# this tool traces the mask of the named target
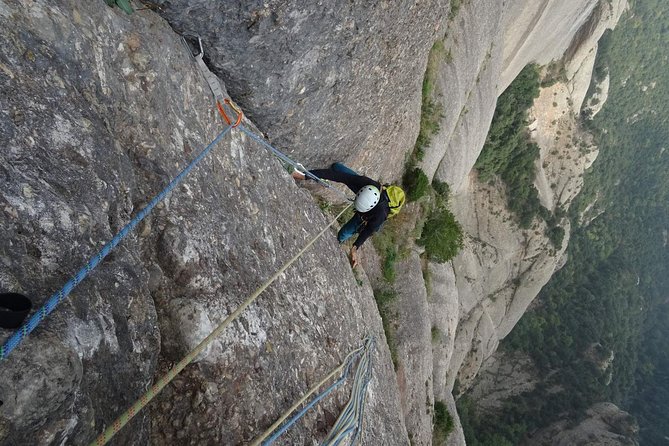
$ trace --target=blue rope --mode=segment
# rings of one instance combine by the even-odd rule
[[[160,201],[180,183],[183,179],[211,150],[233,127],[228,126],[186,167],[145,207],[126,225],[82,268],[58,292],[54,293],[40,309],[12,335],[0,349],[0,360],[6,359],[10,352],[16,348],[55,308],[83,280],[146,216]]]
[[[309,410],[346,380],[348,371],[345,373],[334,383],[302,409],[294,416],[289,420],[278,430],[275,433],[262,443],[262,446],[269,446],[280,436],[291,427]]]
[[[304,167],[302,165],[294,161],[286,155],[268,143],[263,139],[259,137],[242,125],[241,124],[238,128],[250,137],[264,146],[280,159],[296,168]],[[343,192],[317,176],[305,169],[305,172],[300,171],[306,176],[316,181],[322,185],[331,189],[336,192],[348,201],[354,201]]]

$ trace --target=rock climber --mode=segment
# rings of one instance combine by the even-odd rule
[[[352,267],[357,266],[359,262],[358,251],[364,242],[374,233],[379,230],[388,218],[398,213],[404,202],[404,192],[399,186],[389,185],[384,185],[365,176],[360,175],[341,163],[333,163],[329,169],[322,169],[310,170],[311,174],[321,179],[343,183],[356,194],[354,205],[355,209],[355,214],[347,223],[342,226],[338,233],[338,241],[342,243],[357,234],[358,236],[350,250],[350,262]],[[298,170],[293,170],[292,175],[295,180],[304,180],[308,178],[304,173]]]

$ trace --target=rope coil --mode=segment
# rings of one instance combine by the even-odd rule
[[[354,445],[362,429],[363,416],[367,393],[366,390],[368,385],[371,380],[372,366],[372,361],[370,353],[362,356],[357,368],[350,399],[331,430],[329,434],[323,442],[321,446],[337,446],[344,441],[347,437],[351,436],[350,445]],[[375,341],[371,338],[366,341],[366,348],[369,350]]]
[[[373,344],[372,338],[368,338],[361,347],[349,353],[343,362],[322,380],[314,386],[299,400],[289,409],[271,426],[251,443],[251,446],[259,446],[262,441],[262,446],[269,446],[291,427],[310,409],[345,381],[348,377],[354,362],[362,356],[370,355],[370,349]],[[278,430],[276,430],[286,418],[300,406],[310,396],[314,393],[328,381],[338,373],[341,373],[340,378],[327,388],[325,391],[318,395]],[[263,440],[275,430],[277,431],[264,441]],[[361,359],[357,367],[360,369]]]

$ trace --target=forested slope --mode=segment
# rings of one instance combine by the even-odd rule
[[[666,150],[669,131],[667,125],[669,90],[666,47],[669,42],[669,4],[658,0],[635,2],[617,28],[602,39],[591,94],[597,93],[597,81],[609,75],[611,81],[608,101],[601,112],[590,121],[584,116],[600,147],[600,156],[585,178],[585,187],[570,209],[573,231],[567,264],[543,289],[534,310],[527,313],[502,345],[503,350],[528,352],[540,371],[542,381],[535,390],[509,401],[494,422],[489,417],[481,424],[474,405],[466,396],[459,402],[469,445],[532,442],[532,432],[559,420],[579,421],[591,404],[602,401],[612,401],[638,418],[641,444],[660,444],[669,432],[669,358],[666,347],[669,336],[669,252],[667,248],[667,223],[669,215],[669,154]]]

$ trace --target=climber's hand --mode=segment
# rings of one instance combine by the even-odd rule
[[[306,179],[306,175],[298,170],[294,170],[291,175],[292,175],[293,179],[298,180],[304,180]]]
[[[350,254],[350,263],[352,268],[354,268],[358,265],[359,261],[356,247],[354,245],[351,249]]]

